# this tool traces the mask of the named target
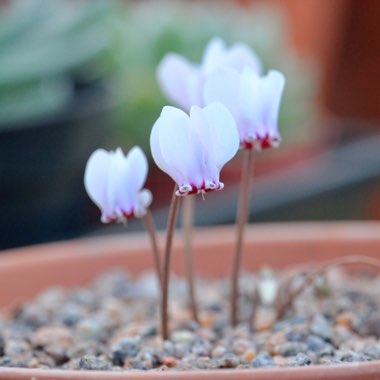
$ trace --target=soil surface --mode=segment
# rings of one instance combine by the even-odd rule
[[[240,303],[240,314],[242,322],[234,328],[230,326],[228,318],[229,281],[212,282],[198,281],[197,290],[200,313],[200,322],[191,321],[187,303],[186,283],[181,279],[173,278],[171,284],[170,322],[171,340],[163,342],[160,338],[158,320],[158,287],[155,277],[149,272],[135,279],[125,272],[118,270],[105,273],[88,286],[67,291],[58,287],[48,289],[33,300],[23,305],[12,314],[0,313],[0,366],[36,368],[55,368],[85,370],[131,370],[146,371],[210,369],[225,368],[271,368],[380,360],[380,278],[364,273],[353,278],[338,268],[330,271],[300,295],[292,307],[281,320],[274,321],[273,298],[276,294],[276,278],[266,282],[258,276],[246,274],[241,278],[242,292]],[[298,275],[291,285],[294,289],[302,283],[303,277]],[[261,292],[255,291],[259,282]]]

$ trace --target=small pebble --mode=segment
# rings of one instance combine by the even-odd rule
[[[276,346],[274,350],[276,354],[286,357],[294,356],[298,354],[299,353],[305,353],[308,351],[308,347],[306,343],[298,342],[286,342],[286,343]]]
[[[313,334],[317,335],[326,340],[331,340],[333,334],[332,326],[330,322],[326,317],[321,314],[315,314],[312,320],[310,329]]]
[[[288,365],[293,367],[294,366],[307,366],[313,363],[312,362],[310,358],[310,357],[303,353],[299,353],[294,357],[289,359],[288,361]]]
[[[190,331],[184,330],[180,330],[172,333],[171,339],[173,343],[191,343],[194,341],[195,337],[194,333]]]
[[[275,364],[272,358],[268,353],[264,352],[261,353],[260,352],[252,362],[252,366],[255,368],[271,368],[275,367]]]
[[[132,338],[126,338],[120,341],[112,350],[112,361],[114,365],[123,366],[126,359],[133,358],[137,356],[141,343],[141,337],[137,336]]]
[[[307,337],[306,342],[308,350],[315,352],[318,356],[333,355],[334,350],[333,346],[320,337],[315,335],[311,335]]]
[[[91,339],[95,340],[99,340],[105,335],[104,327],[99,319],[89,317],[83,319],[78,322],[75,328],[76,333],[79,338],[85,340]]]
[[[81,358],[79,362],[79,369],[84,370],[98,370],[103,371],[112,369],[111,368],[111,364],[106,361],[106,360],[102,358],[89,355],[86,355]]]

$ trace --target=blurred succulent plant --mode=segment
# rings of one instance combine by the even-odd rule
[[[26,1],[16,0],[0,10],[0,126],[11,126],[28,120],[50,116],[65,107],[72,98],[76,84],[82,84],[100,78],[113,67],[112,48],[112,30],[109,26],[113,8],[105,1],[96,1],[76,3],[63,0],[30,0]]]

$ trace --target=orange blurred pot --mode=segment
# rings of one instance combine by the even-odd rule
[[[45,287],[56,285],[72,287],[84,284],[100,272],[116,266],[122,266],[135,273],[141,272],[151,266],[151,257],[147,240],[144,235],[137,234],[86,239],[10,250],[0,255],[0,309],[10,308],[35,295]],[[288,266],[340,257],[345,255],[360,254],[380,258],[380,223],[295,223],[250,226],[247,233],[244,262],[244,267],[249,270],[256,270],[265,264],[280,269]],[[0,368],[0,380],[116,379],[204,379],[208,380],[259,379],[293,380],[340,379],[380,379],[380,361],[366,363],[279,369],[229,370],[178,372],[112,372],[48,370],[34,369]],[[195,235],[195,258],[197,275],[212,278],[228,275],[234,241],[234,227],[219,227],[199,230]],[[178,275],[183,273],[180,239],[177,239],[174,243],[173,269]]]

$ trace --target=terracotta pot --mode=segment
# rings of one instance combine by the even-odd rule
[[[44,288],[53,285],[72,287],[86,283],[99,273],[112,267],[123,266],[135,274],[151,266],[151,257],[146,237],[142,235],[127,235],[87,239],[9,250],[0,256],[0,308],[9,308],[33,296]],[[380,223],[296,223],[286,224],[255,225],[248,228],[245,250],[244,267],[250,270],[256,270],[265,264],[276,268],[280,268],[312,261],[314,262],[354,254],[361,254],[380,258]],[[24,379],[46,380],[69,379],[167,379],[242,379],[293,379],[346,379],[380,379],[380,361],[366,363],[281,369],[251,370],[229,370],[182,372],[92,372],[6,368],[0,368],[0,380]],[[195,236],[195,258],[197,274],[209,278],[224,276],[228,274],[231,262],[231,254],[234,241],[234,228],[227,227],[198,230]],[[178,274],[183,273],[180,239],[174,242],[173,270]]]

